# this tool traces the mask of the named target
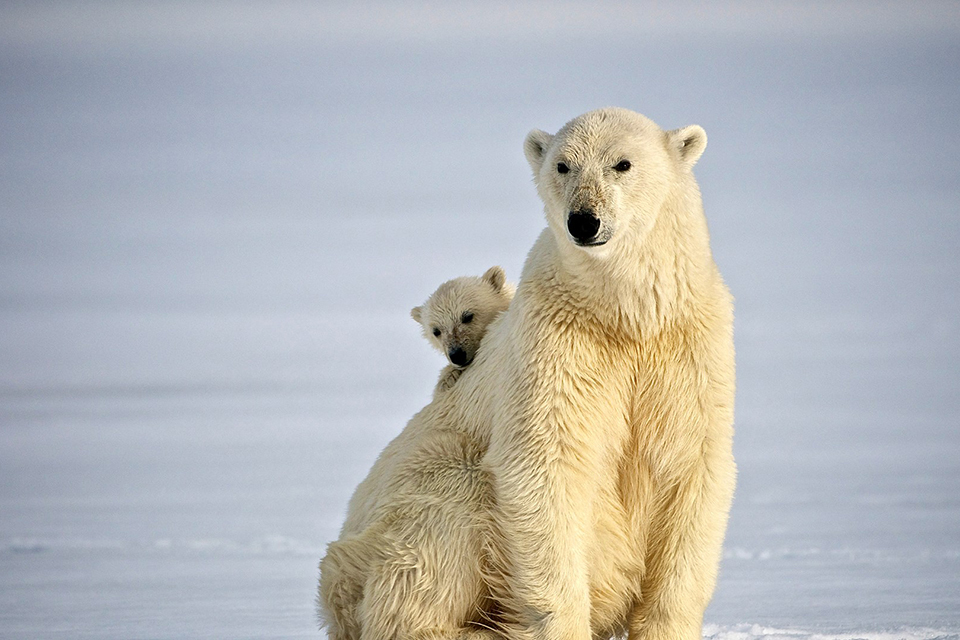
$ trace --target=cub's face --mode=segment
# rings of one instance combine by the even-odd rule
[[[505,275],[501,267],[493,267],[481,277],[461,277],[443,283],[424,304],[411,310],[411,316],[421,324],[425,336],[430,343],[448,358],[452,365],[463,368],[472,362],[490,323],[509,305],[513,290],[505,281]]]
[[[620,244],[641,242],[654,224],[662,204],[681,173],[690,169],[702,153],[706,140],[703,130],[697,125],[666,133],[644,116],[622,109],[605,109],[587,113],[568,123],[555,136],[535,129],[528,135],[523,149],[532,168],[539,193],[544,202],[548,222],[558,240],[597,255],[603,255],[612,247]]]

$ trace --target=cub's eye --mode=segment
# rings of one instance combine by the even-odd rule
[[[462,314],[461,319],[463,323],[467,324],[472,322],[474,318],[474,312],[467,311]]]
[[[441,330],[439,329],[440,328],[434,327],[432,331],[433,335],[436,337],[440,337],[441,333]]]
[[[558,173],[563,174],[565,174],[569,172],[569,168],[565,163],[561,162],[560,161],[557,165],[557,169]]]
[[[627,160],[623,160],[614,166],[614,169],[619,172],[624,172],[628,171],[631,167],[631,163]]]

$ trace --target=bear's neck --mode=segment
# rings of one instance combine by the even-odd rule
[[[531,264],[529,276],[550,288],[555,288],[554,295],[576,314],[592,316],[609,330],[631,335],[639,339],[655,335],[681,318],[696,312],[695,306],[715,290],[718,276],[710,249],[707,229],[698,190],[678,190],[665,201],[653,227],[638,246],[615,247],[609,254],[597,256],[558,239],[547,229],[537,242],[545,244],[542,264]]]

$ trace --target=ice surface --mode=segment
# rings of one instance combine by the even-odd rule
[[[5,3],[0,10],[0,638],[316,638],[313,607],[317,561],[340,525],[347,498],[383,446],[428,399],[441,363],[407,315],[444,279],[502,264],[513,279],[543,221],[520,145],[529,128],[552,130],[587,109],[613,104],[635,108],[667,127],[701,123],[711,140],[698,169],[718,262],[737,299],[738,392],[736,453],[741,472],[720,581],[703,630],[709,638],[924,640],[960,637],[960,216],[960,11],[955,3],[736,3],[708,9],[698,4],[495,4],[481,11],[468,4],[237,3]]]

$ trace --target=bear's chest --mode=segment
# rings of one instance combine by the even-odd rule
[[[703,409],[709,400],[710,380],[688,337],[667,334],[655,344],[639,344],[634,354],[632,386],[628,393],[628,434],[622,454],[624,470],[642,478],[649,491],[670,491],[701,462],[703,445],[708,429]]]

